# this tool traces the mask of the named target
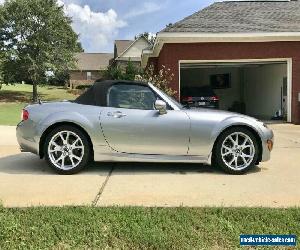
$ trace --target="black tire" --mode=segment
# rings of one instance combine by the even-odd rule
[[[257,139],[253,133],[248,129],[244,127],[233,127],[224,131],[218,138],[215,144],[213,151],[212,163],[215,167],[219,167],[220,168],[227,173],[237,175],[243,174],[247,172],[252,168],[253,168],[258,161],[260,147],[259,147]],[[253,144],[255,150],[254,155],[251,161],[249,161],[248,166],[244,168],[240,169],[234,169],[229,167],[225,162],[222,157],[222,145],[224,141],[230,135],[237,132],[238,132],[242,133],[246,135],[252,140]]]
[[[87,166],[91,159],[91,146],[89,141],[86,135],[79,129],[73,126],[69,125],[62,125],[52,130],[47,136],[45,140],[44,147],[44,151],[45,159],[50,167],[56,172],[59,174],[65,175],[69,175],[77,173],[83,169]],[[58,133],[63,131],[68,131],[76,135],[80,138],[84,148],[83,153],[81,153],[82,157],[81,161],[78,161],[78,165],[69,169],[62,169],[56,166],[55,165],[51,160],[50,154],[48,151],[49,144],[51,140]],[[69,160],[71,160],[70,157]]]

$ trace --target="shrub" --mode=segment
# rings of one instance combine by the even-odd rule
[[[113,80],[131,80],[131,81],[135,80],[145,82],[149,82],[169,95],[176,98],[177,92],[168,86],[172,82],[174,75],[169,68],[168,70],[164,65],[157,73],[153,64],[150,65],[143,71],[137,67],[129,60],[126,66],[123,70],[119,67],[110,65],[104,75],[106,79]]]
[[[126,67],[123,68],[119,66],[111,65],[110,65],[106,71],[105,70],[104,77],[105,79],[114,80],[129,80],[133,81],[134,80],[136,75],[140,73],[140,69],[137,67],[129,60],[127,63]]]
[[[155,69],[153,64],[150,64],[141,75],[137,75],[135,79],[139,81],[148,82],[149,82],[169,95],[169,96],[176,97],[177,91],[174,90],[168,85],[172,82],[174,75],[169,68],[167,69],[163,64],[161,69],[160,69],[156,74]]]
[[[74,88],[80,90],[85,90],[91,87],[91,85],[78,85]]]

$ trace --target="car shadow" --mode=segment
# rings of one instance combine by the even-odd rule
[[[56,172],[51,169],[48,165],[45,160],[41,160],[38,156],[30,153],[21,153],[17,154],[3,157],[0,157],[0,173],[11,174],[24,175],[28,174],[29,175],[57,175]],[[79,174],[96,175],[107,176],[108,173],[113,166],[113,164],[111,163],[99,168],[93,167],[87,168]]]
[[[223,175],[227,175],[220,168],[212,166],[206,164],[192,163],[151,163],[121,162],[116,162],[114,166],[113,175],[121,174],[119,175],[146,174],[152,174],[156,173],[165,174],[179,174],[183,175],[188,174],[204,174]],[[251,174],[256,173],[261,171],[260,167],[255,166],[255,167],[245,174]],[[100,164],[101,165],[104,163],[95,163],[95,167]]]
[[[188,174],[199,174],[206,173],[204,174],[224,175],[224,172],[218,168],[203,164],[193,163],[149,163],[141,162],[143,163],[129,162],[95,162],[78,174],[85,175],[94,175],[107,176],[110,171],[113,170],[113,175],[127,175],[150,174],[154,174],[158,173],[163,174],[179,174],[183,175]],[[45,160],[41,160],[38,156],[28,153],[21,153],[0,158],[0,173],[12,174],[48,175],[57,175],[48,165]],[[261,168],[255,167],[245,174],[253,174],[261,171]]]

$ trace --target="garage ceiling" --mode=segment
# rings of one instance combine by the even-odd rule
[[[278,64],[285,64],[287,63],[279,62],[275,62],[277,61],[272,62],[268,61],[269,62],[244,62],[246,63],[240,62],[225,62],[219,63],[221,62],[211,63],[181,63],[180,66],[181,69],[198,68],[214,68],[233,67],[257,67],[265,65]]]

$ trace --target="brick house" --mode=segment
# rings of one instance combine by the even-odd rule
[[[178,92],[178,99],[182,98],[181,93],[182,88],[195,87],[205,85],[212,85],[213,76],[227,77],[229,79],[226,87],[214,89],[220,99],[220,109],[228,110],[234,103],[239,102],[245,104],[245,113],[261,119],[270,119],[275,113],[280,111],[288,122],[300,124],[300,1],[230,1],[215,3],[176,23],[167,27],[158,34],[153,48],[144,50],[142,57],[142,67],[153,63],[158,71],[164,65],[174,73],[175,77],[170,85]]]
[[[71,88],[72,88],[77,85],[81,85],[93,83],[96,79],[99,79],[103,77],[103,71],[106,70],[109,65],[110,60],[112,60],[114,54],[110,53],[78,53],[76,56],[77,61],[76,68],[72,70],[70,70],[69,75],[70,76],[69,80],[69,84]]]

